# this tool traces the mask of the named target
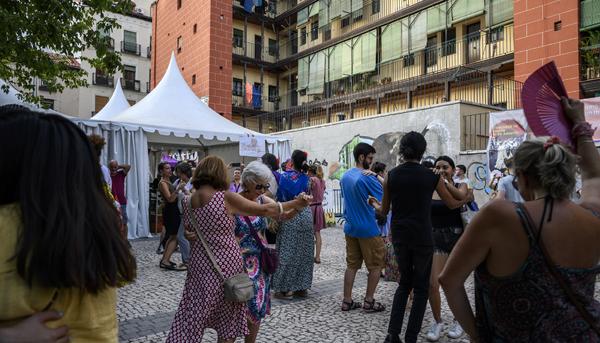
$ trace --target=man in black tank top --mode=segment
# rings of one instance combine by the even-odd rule
[[[391,233],[394,250],[401,275],[399,284],[394,297],[386,343],[395,343],[400,342],[400,334],[409,293],[414,290],[414,300],[405,335],[405,342],[416,342],[422,323],[428,299],[430,274],[432,265],[433,245],[430,209],[433,192],[437,190],[443,201],[451,208],[459,207],[461,203],[453,198],[446,188],[442,179],[430,170],[419,163],[426,149],[427,144],[424,137],[420,133],[410,132],[403,137],[401,141],[400,152],[405,162],[389,172],[384,183],[384,193],[381,205],[373,198],[368,200],[382,216],[387,215],[391,203],[392,210]]]

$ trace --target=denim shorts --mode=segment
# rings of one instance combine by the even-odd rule
[[[434,253],[450,254],[454,246],[462,234],[464,229],[459,227],[455,227],[435,228],[434,226],[433,231]]]

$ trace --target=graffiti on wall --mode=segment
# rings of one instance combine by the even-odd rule
[[[329,180],[340,180],[343,174],[348,170],[352,168],[353,160],[353,151],[355,146],[361,143],[373,144],[373,138],[357,135],[342,146],[339,152],[338,158],[338,162],[334,162],[329,166],[328,175]]]
[[[488,184],[487,180],[488,176],[488,168],[486,164],[481,162],[476,161],[469,164],[467,168],[467,176],[474,190],[483,191],[484,193],[489,195],[492,191]]]
[[[337,161],[328,163],[326,159],[309,161],[309,164],[319,164],[323,166],[328,166],[327,174],[329,180],[340,180],[343,174],[352,167],[354,163],[353,156],[353,150],[356,145],[362,142],[373,145],[377,152],[375,160],[383,163],[387,165],[388,169],[397,166],[402,162],[399,152],[401,139],[408,132],[400,131],[383,133],[374,139],[367,136],[356,135],[349,141],[342,145],[339,151]],[[442,123],[437,121],[433,121],[420,131],[427,139],[428,145],[426,152],[426,156],[437,156],[447,154],[449,145],[450,135],[448,128]]]

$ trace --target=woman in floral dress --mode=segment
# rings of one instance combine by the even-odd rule
[[[261,322],[266,315],[270,314],[270,293],[271,275],[265,272],[261,263],[261,250],[268,244],[264,235],[267,227],[267,223],[264,217],[256,216],[244,216],[236,215],[235,220],[236,224],[235,233],[240,246],[245,268],[254,285],[255,296],[247,302],[247,320],[250,333],[246,336],[245,343],[255,343]],[[270,188],[271,170],[262,162],[254,161],[247,166],[241,176],[242,191],[240,193],[244,198],[261,204],[275,202],[263,194]],[[255,239],[259,237],[260,243]],[[290,215],[296,212],[290,211]],[[247,222],[251,222],[252,228]],[[256,236],[253,231],[257,232]]]
[[[226,192],[228,188],[227,171],[224,163],[218,156],[209,156],[202,160],[194,172],[193,185],[196,190],[192,195],[184,198],[183,203],[184,212],[183,217],[187,238],[191,244],[189,267],[182,297],[166,342],[201,342],[204,330],[209,327],[217,331],[219,343],[233,343],[237,337],[245,336],[249,333],[246,317],[247,303],[232,302],[225,299],[222,279],[209,259],[203,246],[197,239],[195,229],[202,233],[212,251],[225,279],[244,271],[240,248],[235,236],[235,224],[234,215],[251,215],[279,217],[282,211],[299,210],[307,206],[312,199],[303,195],[291,201],[279,204],[275,203],[259,204],[248,200],[236,193]]]

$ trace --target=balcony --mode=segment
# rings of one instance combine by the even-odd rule
[[[595,28],[600,26],[600,0],[583,0],[580,4],[580,26],[581,30],[586,30]]]
[[[238,111],[249,110],[260,113],[267,111],[273,111],[277,110],[278,98],[270,99],[264,96],[256,97],[258,96],[249,96],[247,97],[243,95],[232,95],[232,107]]]
[[[275,1],[263,2],[263,6],[257,7],[253,6],[252,12],[247,12],[244,8],[244,0],[233,0],[233,7],[241,10],[244,14],[249,13],[253,13],[257,15],[269,18],[275,18],[278,14],[277,9],[280,5],[280,1]],[[281,3],[285,3],[282,0]]]
[[[266,133],[276,132],[337,122],[349,119],[367,117],[379,114],[429,106],[458,100],[505,109],[513,109],[521,107],[520,97],[522,84],[511,79],[464,67],[460,67],[437,75],[433,78],[416,77],[411,79],[378,86],[367,90],[359,91],[341,96],[324,97],[313,95],[298,95],[301,105],[269,113],[260,114],[254,117],[252,122],[247,122],[247,127]],[[281,96],[280,103],[289,102],[294,96],[293,92]]]
[[[134,55],[141,56],[141,45],[134,42],[121,41],[121,52]]]
[[[140,81],[138,80],[136,80],[121,78],[121,82],[122,86],[123,89],[128,90],[139,92],[140,92]]]
[[[114,77],[105,75],[101,75],[94,73],[92,75],[92,84],[94,85],[103,86],[105,87],[114,88]]]
[[[319,41],[325,42],[330,39],[346,35],[350,35],[354,32],[383,20],[402,15],[402,10],[422,3],[425,0],[405,0],[399,1],[372,0],[368,1],[364,1],[362,7],[351,12],[345,13],[341,13],[340,17],[330,20],[328,25],[322,25],[319,28]],[[315,44],[298,45],[298,41],[301,37],[297,39],[281,41],[279,47],[280,54],[278,59],[285,59],[293,56],[299,51],[312,47]],[[306,41],[310,43],[311,39],[310,25],[307,25]]]
[[[244,57],[258,61],[261,61],[271,63],[275,63],[277,60],[277,50],[274,46],[271,49],[263,44],[256,44],[248,42],[238,41],[234,39],[233,44],[233,48],[232,52],[234,56]]]
[[[600,30],[596,31],[591,31],[587,37],[582,38],[581,42],[582,46],[580,50],[581,62],[581,73],[580,77],[581,81],[580,86],[583,92],[583,97],[593,97],[600,94]]]

